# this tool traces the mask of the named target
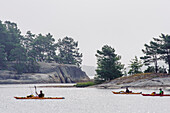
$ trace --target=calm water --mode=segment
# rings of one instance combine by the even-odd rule
[[[84,88],[41,88],[44,92],[46,97],[47,96],[56,96],[60,97],[64,96],[65,98],[66,99],[58,100],[17,100],[12,97],[17,96],[25,96],[29,94],[34,91],[33,85],[0,85],[0,113],[170,113],[170,97],[144,97],[140,95],[116,95],[112,94],[111,90],[106,89]],[[146,93],[150,93],[154,90],[144,90],[142,91]],[[135,91],[140,92],[139,90],[135,90]],[[164,92],[166,93],[170,93],[170,92]],[[38,87],[38,91],[40,90]]]

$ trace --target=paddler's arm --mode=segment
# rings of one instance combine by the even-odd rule
[[[35,91],[36,95],[40,95],[36,92]]]
[[[33,86],[35,87],[35,91],[36,95],[40,95],[37,93],[36,86]]]

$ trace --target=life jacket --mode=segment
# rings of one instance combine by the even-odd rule
[[[163,95],[165,93],[162,91],[160,91],[160,94]]]
[[[40,97],[44,97],[44,96],[43,92],[42,94],[37,95]]]

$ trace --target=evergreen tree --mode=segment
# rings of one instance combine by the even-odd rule
[[[160,38],[155,38],[155,39],[158,43],[160,48],[158,52],[159,55],[160,53],[160,58],[164,60],[165,62],[166,63],[167,63],[169,67],[168,71],[170,74],[170,35],[166,35],[162,34],[158,37]]]
[[[130,61],[131,63],[129,67],[130,67],[130,69],[128,73],[128,74],[132,75],[133,74],[142,73],[141,68],[143,65],[141,61],[139,60],[138,59],[136,55],[135,58]]]
[[[0,23],[0,69],[4,69],[6,66],[6,60],[7,62],[6,56],[7,58],[5,50],[6,48],[6,42],[7,32],[5,28],[5,26],[2,22],[1,20]]]
[[[4,45],[0,45],[0,69],[5,69],[6,65],[6,56],[4,48]]]
[[[25,48],[24,48],[19,45],[15,48],[13,50],[12,48],[10,55],[11,53],[11,58],[9,58],[13,61],[15,61],[14,68],[17,72],[18,73],[22,73],[26,71],[26,63],[27,57],[26,56],[26,52]]]
[[[34,59],[34,62],[35,63],[31,63],[30,60],[31,58],[35,59],[36,56],[35,53],[37,53],[32,51],[33,47],[32,45],[31,45],[33,41],[33,36],[30,31],[28,33],[27,31],[27,36],[22,36],[20,31],[17,26],[17,24],[9,21],[5,21],[4,24],[0,21],[0,57],[0,69],[6,69],[8,63],[9,63],[12,61],[14,69],[18,72],[16,73],[30,72],[28,71],[32,72],[33,71],[28,70],[30,66],[31,65],[29,64],[35,64],[30,67],[37,67],[37,63],[36,63]],[[39,68],[35,68],[37,69]]]
[[[56,55],[55,50],[56,52],[56,46],[55,42],[54,44],[55,40],[50,33],[48,34],[45,36],[44,36],[41,34],[40,34],[37,36],[36,37],[33,41],[32,46],[33,46],[31,52],[32,55],[36,56],[36,59],[39,61],[44,61],[49,62],[53,60],[55,55]]]
[[[154,73],[155,70],[154,66],[148,66],[146,70],[145,69],[144,73]]]
[[[155,38],[154,39],[153,37],[154,41],[152,41],[151,40],[150,45],[146,44],[144,45],[145,47],[145,49],[142,49],[142,52],[146,55],[144,57],[140,57],[140,59],[144,60],[144,64],[146,65],[150,65],[150,63],[154,63],[155,69],[154,67],[156,74],[158,71],[158,60],[160,59],[159,56],[158,52],[160,48],[159,44]]]
[[[69,37],[64,37],[66,38],[60,39],[58,41],[57,46],[59,54],[56,56],[55,61],[59,63],[67,64],[71,64],[75,65],[80,66],[80,65],[82,62],[82,53],[79,53],[78,42],[75,42],[73,38]]]
[[[35,38],[35,34],[32,34],[31,31],[27,31],[27,32],[25,36],[22,41],[22,43],[24,46],[25,49],[26,47],[27,53],[28,55],[28,52],[32,50],[33,48],[33,41]]]
[[[158,73],[167,73],[166,69],[163,65],[163,67],[159,67],[158,71],[160,72]]]
[[[7,60],[8,61],[12,61],[12,59],[9,59],[13,57],[11,54],[12,49],[16,48],[17,46],[21,44],[21,40],[23,37],[21,34],[20,30],[18,29],[17,24],[9,21],[5,21],[4,28],[5,26],[5,32],[4,36],[5,35],[4,39],[2,39],[4,43],[3,45],[5,46],[5,51],[7,55],[6,54]]]
[[[96,53],[97,61],[97,66],[98,64],[96,71],[97,75],[97,79],[98,78],[102,80],[106,80],[105,81],[114,79],[122,76],[123,75],[121,71],[123,69],[124,65],[123,65],[118,61],[122,58],[119,55],[115,54],[115,52],[114,48],[111,47],[107,45],[105,45],[103,46],[101,51],[99,50],[97,50],[97,55]]]

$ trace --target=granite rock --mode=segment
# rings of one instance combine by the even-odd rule
[[[17,74],[16,72],[12,71],[4,70],[0,70],[0,82],[1,84],[6,83],[10,84],[21,83],[70,83],[81,82],[88,81],[90,80],[86,73],[81,70],[81,69],[74,65],[68,65],[64,64],[50,63],[40,62],[40,69],[38,73],[31,73]]]

